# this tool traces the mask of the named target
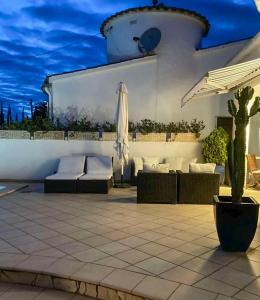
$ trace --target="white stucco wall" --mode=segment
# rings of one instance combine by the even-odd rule
[[[119,167],[114,148],[114,142],[86,141],[62,141],[40,140],[1,140],[0,155],[0,180],[42,180],[47,176],[53,173],[57,169],[59,158],[64,155],[81,154],[109,155],[114,157],[114,170],[118,171]],[[197,157],[200,161],[202,160],[201,153],[201,143],[197,142],[186,143],[182,142],[175,142],[171,143],[161,142],[130,142],[130,159],[134,156],[157,156],[163,158],[173,156],[179,156],[187,158],[193,158]],[[129,174],[129,167],[126,173]]]
[[[260,113],[258,113],[258,114],[251,118],[250,122],[249,141],[249,145],[248,149],[249,153],[253,153],[254,154],[258,157],[260,157]],[[258,84],[258,85],[254,87],[255,92],[254,97],[259,96],[260,98],[260,84]]]
[[[185,55],[187,51],[189,52],[199,46],[201,41],[202,36],[205,31],[205,25],[195,17],[178,13],[162,11],[143,11],[141,12],[133,12],[122,15],[112,20],[106,25],[105,30],[107,39],[107,53],[109,62],[119,61],[124,59],[142,56],[138,48],[138,42],[133,41],[133,37],[141,38],[142,34],[151,27],[157,27],[161,32],[161,40],[155,51],[157,53],[164,53],[171,52],[174,57],[176,53]]]

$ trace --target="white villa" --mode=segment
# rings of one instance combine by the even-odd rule
[[[228,116],[226,100],[232,95],[222,95],[244,84],[250,84],[255,88],[256,94],[260,94],[260,34],[252,38],[217,46],[206,48],[201,48],[201,42],[210,29],[210,24],[206,18],[193,11],[165,6],[162,4],[157,6],[149,6],[133,8],[114,14],[103,22],[100,29],[102,34],[107,41],[107,52],[108,64],[92,68],[51,75],[46,78],[43,85],[43,90],[49,95],[50,111],[51,115],[65,110],[70,106],[76,107],[79,111],[84,108],[97,120],[114,120],[116,101],[115,92],[119,82],[124,81],[128,87],[129,95],[129,119],[135,121],[146,118],[164,122],[197,119],[204,120],[207,126],[203,134],[207,134],[216,126],[217,118]],[[260,120],[254,120],[251,125],[254,137],[260,126]],[[253,146],[252,152],[260,154],[260,142],[253,140],[259,144]],[[214,72],[207,76],[207,72],[224,67],[230,68]],[[153,51],[145,51],[150,47]],[[142,41],[147,44],[142,46]]]

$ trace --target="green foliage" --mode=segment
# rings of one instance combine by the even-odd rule
[[[220,127],[215,129],[209,134],[209,136],[204,139],[203,144],[203,150],[202,152],[205,162],[210,163],[214,163],[218,165],[223,165],[227,159],[227,147],[229,139],[228,133],[222,128]]]
[[[198,138],[200,136],[200,132],[204,129],[205,129],[205,126],[204,121],[198,121],[196,118],[192,120],[189,127],[190,132],[195,133]]]
[[[245,176],[245,164],[246,142],[246,128],[249,122],[250,117],[256,115],[260,110],[260,98],[256,97],[251,107],[250,114],[248,111],[248,106],[249,102],[252,98],[254,93],[254,89],[249,86],[239,90],[235,94],[235,100],[232,99],[228,101],[228,106],[229,112],[233,117],[235,121],[235,138],[230,142],[228,154],[228,159],[232,190],[232,202],[236,203],[240,203],[242,200]],[[235,101],[237,101],[237,105],[236,107]]]

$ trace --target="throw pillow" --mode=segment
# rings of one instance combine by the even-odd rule
[[[143,162],[144,164],[153,165],[158,165],[160,162],[160,158],[158,157],[143,157]]]
[[[193,159],[188,158],[184,158],[184,159],[181,171],[185,173],[188,173],[189,171],[189,164],[192,163],[197,163],[198,159],[196,158],[191,158]]]
[[[178,170],[182,170],[183,166],[184,158],[182,157],[169,157],[165,158],[164,162],[169,164],[170,170],[174,170],[174,171]]]
[[[212,163],[199,164],[197,163],[190,163],[189,167],[190,169],[190,173],[214,173],[215,171],[216,164]]]
[[[158,164],[156,165],[144,164],[143,172],[146,173],[169,173],[170,167],[170,165],[168,164]]]
[[[133,175],[137,176],[138,171],[142,171],[143,169],[143,161],[141,157],[133,157],[133,161],[135,166],[135,174]]]

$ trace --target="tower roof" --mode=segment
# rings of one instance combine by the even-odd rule
[[[146,6],[131,8],[118,12],[115,14],[107,18],[102,24],[100,28],[100,31],[103,36],[106,37],[105,34],[104,29],[107,24],[111,21],[115,19],[124,15],[125,15],[138,12],[168,12],[181,14],[193,17],[197,19],[203,23],[205,27],[204,36],[206,36],[207,35],[210,28],[210,24],[206,17],[205,17],[194,11],[185,9],[178,8],[174,7],[166,6],[163,4],[159,4],[161,5],[153,6]]]

